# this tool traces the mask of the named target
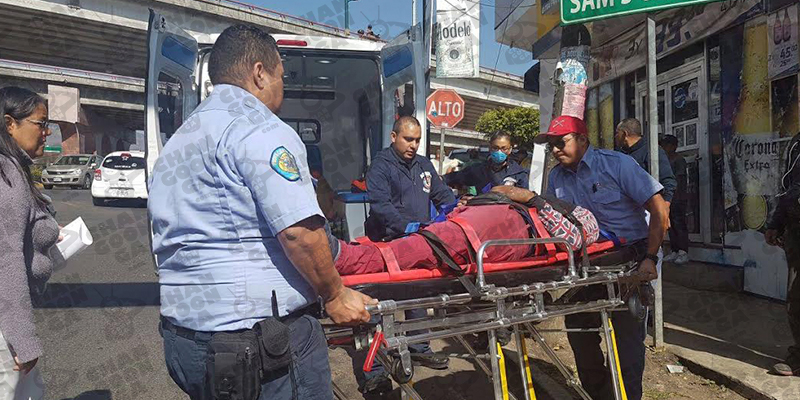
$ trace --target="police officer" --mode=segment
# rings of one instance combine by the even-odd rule
[[[781,185],[781,193],[776,197],[777,205],[769,221],[765,235],[766,242],[773,246],[781,246],[785,250],[788,267],[796,272],[800,272],[800,164],[800,132],[794,136],[789,145]],[[775,373],[785,376],[800,376],[800,277],[795,277],[787,296],[787,305],[790,329],[794,340],[794,345],[790,347],[786,359],[772,367]]]
[[[445,181],[450,186],[475,187],[478,192],[486,192],[494,186],[507,185],[528,189],[528,171],[523,168],[515,160],[511,158],[512,148],[511,136],[507,132],[497,131],[489,137],[490,151],[488,159],[483,162],[467,167],[462,170],[445,175]]]
[[[369,238],[374,241],[380,241],[416,231],[421,223],[429,222],[431,218],[431,201],[438,208],[448,205],[455,204],[456,200],[451,190],[443,183],[429,159],[417,154],[421,138],[421,126],[418,120],[411,116],[404,116],[395,121],[391,135],[392,145],[378,153],[372,162],[366,176],[366,181],[370,202],[370,213],[365,226]],[[360,390],[367,395],[380,397],[391,390],[391,383],[386,376],[383,367],[375,363],[371,372],[363,375],[357,369],[356,374]],[[434,369],[447,369],[449,362],[447,356],[433,353],[428,343],[409,345],[412,359],[415,363]],[[424,309],[406,311],[406,319],[424,318],[428,312]],[[358,365],[360,361],[357,357],[354,361],[354,366]],[[415,334],[421,332],[409,332]]]
[[[333,264],[322,214],[316,200],[303,144],[297,134],[276,116],[283,99],[283,67],[275,40],[257,27],[238,25],[225,29],[213,46],[208,69],[214,89],[165,145],[151,176],[148,208],[153,230],[153,249],[158,265],[161,301],[161,325],[167,367],[171,377],[192,399],[332,399],[331,378],[326,341],[320,323],[309,313],[320,296],[328,315],[339,324],[358,323],[370,320],[364,306],[375,301],[343,286]]]
[[[592,148],[589,142],[584,122],[577,118],[562,115],[553,120],[547,133],[536,137],[537,143],[547,143],[553,156],[559,163],[549,174],[547,190],[548,194],[590,210],[595,216],[601,229],[642,248],[642,259],[638,268],[637,279],[647,282],[657,278],[657,254],[667,228],[668,207],[661,195],[663,187],[642,169],[633,158],[618,152]],[[628,399],[639,400],[642,395],[642,379],[645,363],[644,324],[630,313],[626,311],[613,313],[612,318],[616,335],[620,364]],[[598,333],[571,333],[567,336],[574,352],[579,376],[584,387],[593,399],[614,399],[610,370],[606,368]],[[598,328],[601,323],[599,313],[586,313],[567,316],[564,321],[567,328]],[[604,293],[585,290],[577,296],[584,300],[596,299]],[[645,210],[650,212],[649,227],[645,217]]]

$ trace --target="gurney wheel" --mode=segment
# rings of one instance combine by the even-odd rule
[[[413,365],[410,371],[407,375],[399,358],[395,358],[392,363],[391,369],[391,373],[396,382],[400,384],[408,383],[412,379],[414,374],[414,370]]]

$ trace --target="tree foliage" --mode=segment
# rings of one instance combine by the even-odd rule
[[[512,136],[512,142],[520,148],[529,149],[533,148],[533,140],[539,131],[539,110],[531,107],[517,107],[515,108],[499,108],[487,111],[479,117],[475,129],[480,132],[488,134],[487,136],[499,130],[507,132]]]

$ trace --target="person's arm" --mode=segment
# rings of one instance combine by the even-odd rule
[[[364,306],[372,300],[368,297],[359,295],[344,287],[333,264],[331,252],[324,229],[324,218],[318,204],[305,158],[304,146],[297,135],[287,127],[281,125],[273,129],[264,129],[263,125],[254,126],[247,121],[240,121],[231,125],[227,141],[223,145],[227,150],[225,159],[231,168],[241,179],[242,186],[250,191],[258,210],[294,267],[300,272],[325,303],[328,315],[338,324],[356,324],[370,320]]]
[[[669,209],[668,205],[660,194],[656,194],[645,203],[645,209],[650,213],[650,217],[647,250],[647,255],[657,255],[664,238],[665,233],[668,227],[669,219]],[[640,264],[637,273],[638,277],[643,281],[650,281],[658,278],[658,274],[656,262],[646,257]]]
[[[278,235],[279,241],[287,257],[323,300],[326,312],[337,324],[347,324],[369,322],[370,316],[364,306],[368,304],[377,304],[376,300],[351,289],[344,287],[340,276],[334,266],[324,226],[324,218],[317,216],[311,216],[281,231]]]
[[[42,354],[42,347],[36,332],[25,258],[23,249],[24,245],[24,237],[29,221],[32,204],[34,200],[22,175],[10,161],[1,160],[0,166],[3,170],[8,183],[0,176],[0,208],[4,218],[0,228],[0,277],[0,302],[5,305],[0,315],[0,330],[5,339],[15,351],[16,370],[29,371]]]
[[[436,207],[439,208],[445,205],[449,205],[455,203],[456,201],[455,197],[451,189],[446,185],[444,183],[437,173],[436,175],[432,165],[428,172],[431,172],[432,177],[430,197]]]
[[[669,223],[669,206],[661,195],[664,187],[643,169],[638,167],[639,165],[634,159],[628,156],[620,156],[619,163],[619,168],[616,172],[621,190],[627,196],[651,213],[648,234],[648,245],[647,254],[655,256],[658,252]],[[637,274],[637,278],[643,280],[652,280],[658,278],[656,263],[646,257],[640,264]]]
[[[663,200],[669,203],[671,202],[678,185],[668,157],[666,153],[663,149],[659,148],[659,181],[664,188],[662,194]]]
[[[375,162],[369,169],[367,175],[367,190],[370,200],[370,212],[377,217],[380,222],[390,231],[398,233],[405,232],[407,224],[413,221],[402,216],[392,202],[390,178],[388,169],[389,167],[379,162]]]

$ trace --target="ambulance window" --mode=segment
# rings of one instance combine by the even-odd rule
[[[159,74],[158,91],[159,126],[161,131],[162,145],[166,143],[183,122],[183,89],[179,80],[163,72]]]

